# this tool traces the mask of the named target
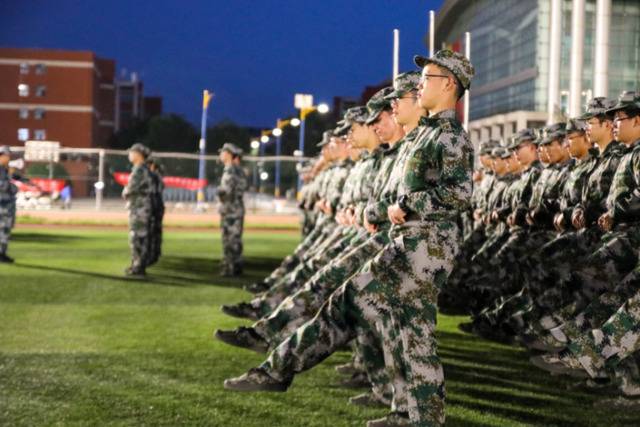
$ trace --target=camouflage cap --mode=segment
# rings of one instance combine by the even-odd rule
[[[578,118],[573,118],[575,119],[569,119],[566,126],[566,132],[567,134],[571,133],[580,132],[585,133],[587,129],[587,122]]]
[[[489,140],[485,141],[484,141],[479,144],[479,154],[482,155],[492,155],[492,150],[500,145],[498,140]]]
[[[640,111],[640,93],[632,91],[625,91],[619,96],[618,101],[615,106],[605,111],[608,114],[613,114],[618,111],[624,111],[622,110],[633,111]]]
[[[594,117],[607,115],[607,111],[615,106],[616,102],[615,100],[612,100],[605,97],[596,97],[589,101],[586,112],[577,119],[584,120],[588,120]]]
[[[542,129],[542,133],[541,138],[538,143],[539,146],[550,144],[555,140],[562,139],[566,136],[566,129],[567,123],[561,122],[546,126]]]
[[[336,123],[336,127],[333,131],[333,135],[337,136],[341,136],[346,135],[349,130],[351,126],[349,123],[348,124],[344,118]]]
[[[321,141],[315,146],[319,147],[323,147],[331,142],[331,138],[335,135],[333,130],[328,130],[324,132],[323,133],[323,137]]]
[[[504,159],[509,158],[512,154],[512,152],[506,149],[506,148],[502,146],[499,146],[494,148],[491,152],[491,156],[495,158],[499,158]]]
[[[0,145],[0,155],[10,155],[11,153],[10,147],[6,145],[2,145],[1,147]]]
[[[218,152],[220,153],[224,151],[226,151],[233,155],[239,155],[238,153],[242,151],[235,145],[227,142],[228,143],[224,143],[222,147],[220,148]]]
[[[151,151],[148,147],[141,143],[135,143],[130,147],[128,151],[134,151],[140,153],[145,159],[151,155]]]
[[[386,95],[385,99],[389,101],[403,96],[407,93],[411,91],[417,90],[421,77],[420,72],[416,71],[412,71],[410,72],[402,73],[398,75],[394,81],[393,86],[393,91]]]
[[[373,95],[367,103],[366,106],[368,110],[369,115],[365,123],[368,125],[372,124],[379,116],[384,110],[390,108],[390,101],[384,98],[388,95],[395,90],[390,86],[384,88]]]
[[[527,128],[519,131],[515,134],[510,137],[506,144],[506,148],[514,150],[523,143],[528,142],[535,143],[538,136],[536,132],[533,128]]]
[[[438,65],[445,68],[455,75],[462,85],[464,89],[468,90],[475,72],[474,68],[468,58],[461,54],[448,49],[438,50],[432,57],[426,57],[418,55],[414,56],[414,61],[417,66],[422,68],[431,63]]]

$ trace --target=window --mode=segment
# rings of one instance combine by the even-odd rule
[[[18,140],[21,141],[25,141],[29,140],[29,129],[27,128],[19,128],[18,131]]]
[[[45,64],[36,64],[35,67],[35,74],[40,75],[42,75],[46,73],[47,68]]]
[[[38,129],[34,131],[34,139],[37,140],[45,140],[46,138],[46,131],[43,129]]]
[[[28,97],[29,95],[29,86],[26,84],[19,84],[18,87],[19,96],[22,97]]]
[[[46,86],[42,85],[38,85],[36,88],[35,93],[36,97],[44,97],[46,94]]]
[[[34,118],[39,120],[44,118],[45,116],[45,109],[43,108],[36,108],[34,111]]]
[[[29,74],[29,65],[26,63],[21,63],[20,66],[20,74],[27,75],[25,74]]]
[[[21,108],[20,107],[19,114],[20,119],[28,119],[29,115],[29,111],[28,108],[23,108],[25,107]]]

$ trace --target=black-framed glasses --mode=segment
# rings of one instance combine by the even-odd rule
[[[424,74],[420,79],[420,83],[424,83],[425,82],[430,78],[432,77],[437,78],[448,78],[451,76],[440,74]]]
[[[634,116],[620,117],[618,116],[614,118],[613,122],[616,123],[621,122],[625,120],[631,119],[636,116]]]
[[[410,95],[412,96],[404,96],[395,98],[391,100],[392,105],[393,104],[397,104],[401,99],[411,99],[416,100],[417,98],[417,96]]]

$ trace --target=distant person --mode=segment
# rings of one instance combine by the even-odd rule
[[[0,146],[0,263],[14,263],[13,259],[7,255],[7,252],[11,231],[15,223],[16,198],[17,188],[11,181],[11,177],[9,171],[9,165],[11,152],[8,146]]]
[[[124,271],[127,276],[140,278],[145,277],[148,259],[149,239],[152,206],[151,199],[153,188],[153,183],[150,172],[145,162],[150,154],[150,150],[142,144],[136,143],[129,150],[129,160],[133,165],[128,183],[124,189],[122,195],[127,202],[127,207],[129,211],[129,241],[131,252],[131,265]]]
[[[60,198],[62,202],[62,208],[67,210],[71,208],[72,196],[72,189],[70,181],[66,180],[65,184],[60,193]]]
[[[163,198],[164,184],[162,174],[162,167],[156,158],[151,157],[147,159],[147,165],[149,169],[151,177],[153,183],[151,197],[151,218],[150,225],[148,261],[146,266],[151,266],[157,262],[161,256],[163,225],[163,219],[165,211],[165,207]]]
[[[219,158],[224,165],[224,171],[217,192],[220,203],[219,209],[223,248],[223,259],[221,265],[221,276],[234,276],[241,275],[243,271],[242,253],[243,251],[242,236],[245,210],[243,196],[247,186],[247,180],[241,165],[242,150],[232,144],[226,142],[220,150]]]

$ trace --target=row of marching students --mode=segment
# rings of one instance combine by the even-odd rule
[[[640,377],[638,367],[640,359],[640,109],[640,93],[624,92],[617,101],[599,97],[591,100],[584,115],[540,129],[523,129],[505,143],[486,141],[480,147],[481,168],[476,171],[472,208],[466,216],[465,236],[454,269],[440,298],[441,310],[470,313],[473,322],[460,326],[464,331],[505,343],[517,343],[542,354],[531,356],[532,364],[551,373],[584,378],[586,386],[609,386],[616,390],[615,403],[624,400],[626,405],[640,405]]]
[[[269,354],[264,363],[239,377],[225,380],[225,389],[240,391],[285,391],[297,374],[316,365],[333,353],[351,343],[354,356],[352,362],[337,368],[346,376],[344,386],[367,385],[369,392],[352,397],[349,402],[356,405],[379,405],[389,409],[387,417],[367,422],[368,426],[443,425],[445,416],[444,373],[436,349],[435,329],[438,293],[452,268],[459,244],[458,215],[469,208],[472,190],[473,146],[457,118],[454,106],[470,85],[474,70],[467,57],[445,49],[430,58],[414,58],[421,71],[399,74],[392,86],[377,92],[365,106],[350,108],[336,130],[324,134],[321,159],[311,167],[300,205],[306,209],[305,238],[269,277],[246,288],[257,295],[249,302],[222,307],[228,315],[255,320],[251,326],[216,332],[216,338],[232,345]]]
[[[131,264],[125,271],[126,275],[133,278],[142,278],[146,276],[146,269],[157,262],[161,256],[163,223],[165,208],[163,197],[164,187],[161,164],[151,156],[151,149],[140,143],[135,143],[129,150],[129,160],[132,165],[132,170],[127,184],[123,190],[122,197],[126,200],[129,213],[129,244],[131,252]]]

